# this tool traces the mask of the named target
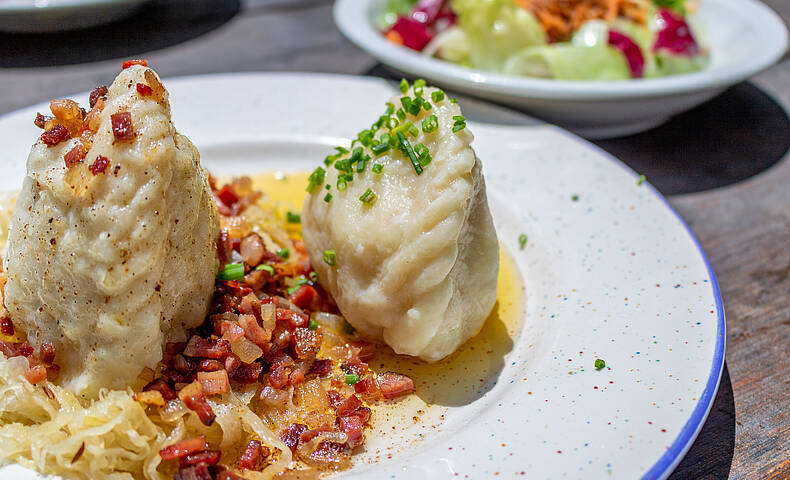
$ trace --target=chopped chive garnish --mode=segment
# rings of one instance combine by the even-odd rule
[[[337,187],[338,191],[343,191],[347,189],[347,182],[344,177],[342,179],[339,175],[337,182]]]
[[[426,101],[424,102],[423,103],[423,107],[425,111],[430,111],[433,107],[431,103]]]
[[[423,169],[419,162],[411,145],[402,132],[398,132],[397,135],[400,143],[400,147],[404,154],[408,156],[417,174],[420,175],[423,171]]]
[[[594,365],[595,369],[598,370],[605,368],[606,364],[604,360],[599,358],[595,360]]]
[[[414,83],[414,89],[415,95],[420,96],[424,95],[423,94],[423,89],[426,85],[426,81],[423,79],[416,79]]]
[[[385,121],[385,126],[390,129],[392,129],[398,126],[399,122],[395,117],[390,116],[386,122]]]
[[[519,246],[522,251],[525,247],[528,239],[527,235],[523,233],[519,235],[518,240]]]
[[[312,319],[311,318],[308,324],[308,328],[311,330],[315,330],[318,328],[318,324],[316,320]]]
[[[404,109],[413,116],[417,116],[420,112],[422,107],[423,100],[421,97],[417,97],[411,103],[408,108]]]
[[[349,323],[346,321],[344,325],[344,332],[347,334],[354,334],[356,331],[354,327]]]
[[[381,164],[374,164],[372,167],[372,171],[377,174],[378,174],[382,173],[383,167],[383,165]]]
[[[324,198],[323,200],[327,203],[331,202],[332,198],[333,198],[332,194],[328,193],[324,196]]]
[[[301,222],[301,218],[300,214],[289,211],[286,214],[286,218],[288,223],[296,224]]]
[[[341,146],[336,146],[335,149],[338,153],[342,154],[346,154],[349,153],[349,150]]]
[[[324,181],[325,176],[326,172],[322,167],[317,167],[310,175],[308,179],[308,186],[306,190],[307,192],[312,193],[314,192],[316,188],[320,186]]]
[[[289,249],[285,248],[281,249],[278,249],[275,253],[282,258],[286,260],[290,257],[290,253]]]
[[[466,118],[463,116],[453,116],[453,119],[455,123],[464,123],[466,122]]]
[[[401,105],[403,106],[403,110],[408,112],[411,108],[412,104],[412,100],[409,96],[405,96],[400,98]]]
[[[406,129],[409,134],[413,137],[415,137],[420,134],[419,133],[419,129],[414,124],[410,123],[409,124]]]
[[[452,129],[453,133],[457,133],[465,128],[466,125],[464,124],[455,124]]]
[[[409,84],[407,80],[406,79],[402,79],[399,85],[399,88],[402,94],[407,92],[409,88]]]
[[[386,142],[384,141],[372,147],[371,150],[372,151],[374,155],[379,156],[391,149],[388,139]]]
[[[646,179],[645,175],[640,175],[637,182],[637,185],[640,186],[646,181]]]
[[[450,98],[450,102],[454,104],[457,104],[458,103],[458,99],[456,98]]]
[[[371,205],[376,202],[377,196],[375,192],[372,189],[368,188],[366,190],[359,199],[364,203],[370,205]]]
[[[454,124],[452,129],[453,133],[456,133],[462,130],[466,127],[466,118],[463,116],[453,116]]]
[[[365,167],[367,163],[370,159],[370,155],[365,155],[357,164],[357,173],[362,173],[365,169]]]
[[[323,253],[323,260],[326,264],[330,266],[334,266],[336,263],[336,255],[334,251],[332,250],[325,250]]]
[[[395,110],[395,105],[389,102],[386,103],[387,108],[385,114],[388,116],[393,114]]]
[[[438,129],[438,119],[435,115],[431,115],[422,121],[422,128],[424,133],[432,133]]]
[[[398,119],[402,122],[405,121],[406,117],[406,115],[405,111],[401,108],[397,110],[396,115]]]
[[[331,190],[331,186],[330,184],[326,184],[325,187],[326,190]]]
[[[579,195],[574,194],[574,195],[571,196],[571,200],[574,202],[577,202],[579,199]]]
[[[244,274],[244,267],[243,263],[234,263],[230,264],[226,264],[221,271],[217,273],[216,277],[218,280],[229,281],[239,280],[243,278]]]
[[[373,132],[369,130],[363,130],[358,134],[358,138],[360,142],[363,146],[370,146],[374,136]]]
[[[441,90],[437,90],[431,93],[431,98],[434,103],[438,103],[444,100],[445,96],[445,93]]]
[[[274,268],[270,265],[262,264],[255,268],[255,270],[260,270],[265,271],[271,275],[274,275]]]
[[[313,271],[312,270],[309,274],[309,277],[310,281],[314,283],[318,281],[318,276],[317,272]]]
[[[418,156],[418,160],[421,166],[427,166],[432,160],[429,150],[425,145],[421,144],[416,144],[414,147],[415,152]]]
[[[345,383],[349,385],[354,385],[359,382],[360,378],[359,375],[355,374],[346,374],[345,377]]]

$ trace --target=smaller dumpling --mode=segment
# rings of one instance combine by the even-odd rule
[[[332,294],[342,314],[363,336],[385,342],[397,352],[437,362],[479,331],[496,301],[499,252],[498,242],[489,210],[481,164],[471,146],[473,138],[457,105],[438,90],[417,86],[418,96],[413,89],[392,99],[385,114],[353,144],[350,152],[327,158],[328,167],[314,171],[302,215],[304,242],[322,286]]]

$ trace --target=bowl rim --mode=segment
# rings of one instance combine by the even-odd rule
[[[704,0],[733,13],[732,17],[751,26],[750,30],[764,47],[752,53],[742,62],[730,63],[718,68],[665,77],[611,81],[570,81],[511,76],[471,69],[444,61],[428,57],[404,47],[393,45],[382,36],[371,20],[371,10],[382,0],[337,0],[333,10],[334,20],[342,33],[353,43],[383,63],[412,74],[428,76],[433,80],[461,89],[483,91],[499,95],[527,98],[563,100],[611,100],[668,96],[725,88],[746,79],[776,63],[788,51],[788,30],[783,20],[770,8],[757,0]],[[705,25],[709,30],[717,27]]]

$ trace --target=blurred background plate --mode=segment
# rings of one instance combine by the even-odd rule
[[[111,22],[128,16],[148,0],[2,0],[0,4],[0,31],[15,33],[47,33],[81,29]]]
[[[673,115],[692,108],[714,97],[727,88],[769,67],[782,57],[787,50],[788,35],[786,25],[772,10],[756,0],[703,0],[693,22],[700,31],[703,43],[711,49],[711,65],[703,71],[666,77],[621,81],[599,82],[566,81],[510,76],[470,69],[444,61],[427,57],[410,49],[392,44],[375,28],[374,19],[384,4],[384,0],[339,0],[335,3],[334,18],[341,32],[355,44],[385,64],[407,73],[425,78],[436,84],[526,110],[539,117],[562,126],[589,138],[610,138],[639,132],[660,125]]]

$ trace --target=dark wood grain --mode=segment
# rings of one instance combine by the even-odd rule
[[[685,127],[683,141],[697,149],[684,152],[667,168],[658,131],[602,144],[649,176],[661,177],[678,189],[663,187],[667,193],[708,190],[668,197],[700,240],[718,276],[727,311],[727,369],[709,418],[692,449],[673,475],[672,479],[790,479],[790,157],[787,153],[788,132],[780,129],[790,108],[790,60],[786,56],[783,62],[751,81],[771,98],[754,94],[751,86],[739,87],[744,95],[727,96],[690,114],[693,120]],[[0,113],[110,81],[117,71],[121,56],[144,54],[164,76],[236,71],[314,71],[357,74],[368,72],[377,62],[344,40],[331,21],[331,0],[157,0],[134,18],[84,32],[40,38],[0,35]],[[43,51],[47,40],[57,39],[60,59],[48,59]],[[768,0],[787,22],[790,17],[790,1]],[[702,162],[706,168],[684,169],[684,160]],[[753,114],[751,121],[737,111]],[[720,164],[725,157],[730,166]]]

